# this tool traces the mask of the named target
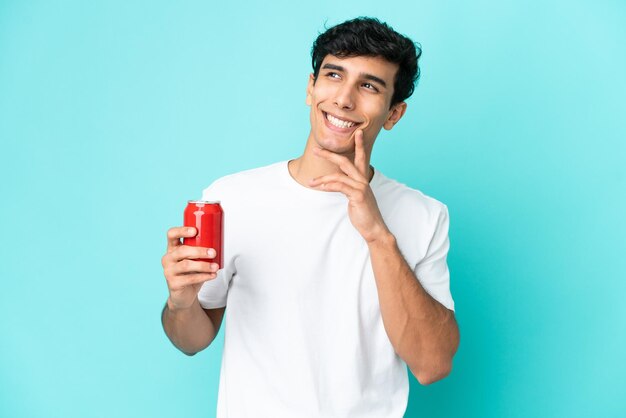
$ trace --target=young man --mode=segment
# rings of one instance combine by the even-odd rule
[[[421,53],[410,40],[375,19],[359,18],[337,25],[319,36],[313,47],[313,70],[306,91],[306,102],[310,107],[311,130],[302,157],[223,177],[204,190],[203,200],[220,200],[225,211],[225,266],[217,272],[217,264],[190,260],[204,256],[215,257],[214,249],[181,246],[180,238],[196,235],[193,228],[176,227],[168,230],[168,250],[162,261],[170,293],[163,315],[164,331],[179,350],[191,355],[209,346],[218,331],[227,305],[228,309],[218,402],[218,417],[403,417],[408,399],[407,365],[422,385],[441,379],[449,373],[459,340],[446,260],[449,246],[447,206],[384,176],[369,164],[374,142],[381,128],[390,129],[403,117],[419,73],[417,61]]]

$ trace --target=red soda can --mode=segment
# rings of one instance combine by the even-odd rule
[[[196,227],[197,232],[197,236],[189,238],[183,238],[183,245],[207,247],[215,249],[216,253],[216,257],[212,259],[206,258],[197,259],[197,261],[208,261],[217,263],[220,269],[224,267],[223,260],[223,211],[219,201],[199,201],[189,200],[186,208],[184,212],[184,226]]]

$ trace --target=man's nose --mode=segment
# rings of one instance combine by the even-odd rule
[[[344,109],[352,110],[354,107],[354,99],[353,95],[354,93],[352,88],[347,83],[342,86],[338,88],[335,98],[335,103],[339,108]]]

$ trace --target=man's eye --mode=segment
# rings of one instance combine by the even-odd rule
[[[331,78],[338,78],[340,77],[339,74],[338,74],[334,72],[330,72],[326,74],[328,75],[327,76]]]
[[[364,83],[363,85],[364,87],[373,91],[375,91],[377,92],[378,90],[373,84],[369,83]]]

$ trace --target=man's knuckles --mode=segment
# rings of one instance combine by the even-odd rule
[[[181,271],[186,273],[193,272],[201,272],[206,273],[215,271],[211,263],[204,261],[196,261],[189,259],[184,259],[179,262],[178,266]]]
[[[171,227],[167,232],[167,238],[171,240],[183,237],[184,236],[182,233],[182,228],[180,227]]]
[[[167,230],[167,238],[171,240],[195,236],[196,234],[195,228],[191,227],[186,227],[173,227]]]
[[[174,251],[176,258],[181,259],[192,258],[190,259],[203,258],[208,258],[207,248],[203,247],[199,247],[182,245]]]
[[[195,267],[194,264],[196,263],[188,259],[184,259],[178,262],[178,267],[182,273],[188,273],[192,271],[197,271],[193,268]]]

